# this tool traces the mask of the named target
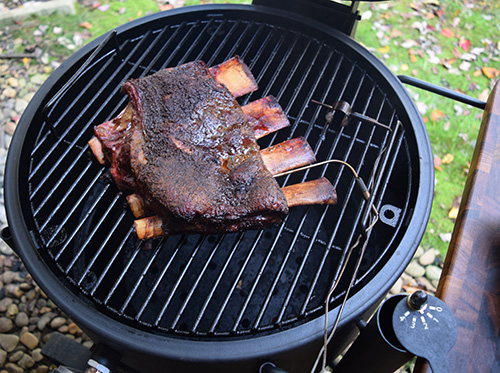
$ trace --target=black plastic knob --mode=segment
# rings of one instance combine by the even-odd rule
[[[426,304],[428,300],[428,296],[426,292],[422,290],[417,290],[417,291],[410,295],[408,299],[408,304],[412,310],[419,310]]]

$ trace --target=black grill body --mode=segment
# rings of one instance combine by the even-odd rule
[[[366,253],[342,315],[335,341],[330,346],[332,357],[342,350],[358,331],[356,325],[368,318],[411,259],[421,239],[430,212],[433,186],[432,156],[426,131],[418,112],[401,84],[382,63],[345,34],[295,14],[258,6],[217,5],[184,8],[155,14],[127,24],[83,47],[53,73],[32,100],[19,123],[10,147],[5,178],[5,199],[12,243],[35,279],[53,301],[95,340],[122,354],[123,363],[141,372],[212,371],[256,372],[266,360],[292,372],[308,371],[322,344],[325,298],[347,257],[347,253],[369,222],[372,203],[381,213],[381,219],[361,241],[366,242]],[[295,207],[281,226],[265,230],[213,236],[185,235],[138,242],[133,231],[133,218],[122,195],[111,180],[106,168],[99,165],[89,153],[87,142],[93,134],[93,127],[115,116],[127,103],[119,87],[123,81],[200,58],[212,66],[238,54],[249,66],[259,84],[260,90],[240,99],[241,105],[272,93],[277,98],[292,123],[290,127],[259,140],[262,148],[294,137],[305,136],[319,160],[340,159],[351,164],[373,192],[369,201],[363,200],[350,171],[344,165],[332,164],[277,179],[282,186],[326,176],[335,186],[340,200],[336,206]],[[337,113],[331,123],[325,120],[326,108],[311,103],[311,99],[331,104],[339,100],[347,101],[355,111],[390,126],[390,130],[352,118],[348,126],[341,127],[342,116]],[[355,264],[349,264],[330,302],[330,327],[338,312]]]

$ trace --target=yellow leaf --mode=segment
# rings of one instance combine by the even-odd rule
[[[386,46],[379,48],[376,50],[380,53],[388,53],[390,51],[390,47],[386,45]]]
[[[413,64],[414,63],[417,61],[417,57],[415,55],[411,54],[410,56],[410,60]]]
[[[476,77],[480,77],[478,76],[482,75],[482,71],[480,70],[476,70],[475,72],[474,70],[473,76]]]
[[[482,71],[487,78],[491,79],[496,77],[500,75],[500,70],[490,67],[484,67],[483,66]]]
[[[441,161],[442,161],[442,164],[449,164],[453,161],[454,157],[452,154],[449,153],[447,154],[443,157]]]
[[[449,210],[448,214],[448,218],[452,219],[456,219],[458,216],[459,208],[457,207],[453,207]]]
[[[408,64],[402,64],[401,66],[401,70],[404,71],[408,71],[409,69],[409,68]]]

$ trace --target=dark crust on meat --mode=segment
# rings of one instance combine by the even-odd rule
[[[124,82],[123,89],[130,97],[134,113],[130,136],[130,161],[138,192],[150,202],[148,207],[163,218],[165,233],[190,232],[212,233],[264,227],[279,223],[288,212],[287,202],[277,183],[263,164],[253,130],[247,123],[239,104],[224,86],[215,80],[203,62],[195,61],[175,68],[165,69],[148,77]]]

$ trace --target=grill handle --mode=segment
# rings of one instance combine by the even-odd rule
[[[262,364],[259,369],[259,373],[288,373],[288,372],[277,367],[276,366],[276,365],[270,362],[265,362],[267,363]]]
[[[485,102],[467,95],[446,88],[412,77],[404,75],[398,75],[398,79],[403,83],[446,97],[472,106],[484,110],[486,105]]]

